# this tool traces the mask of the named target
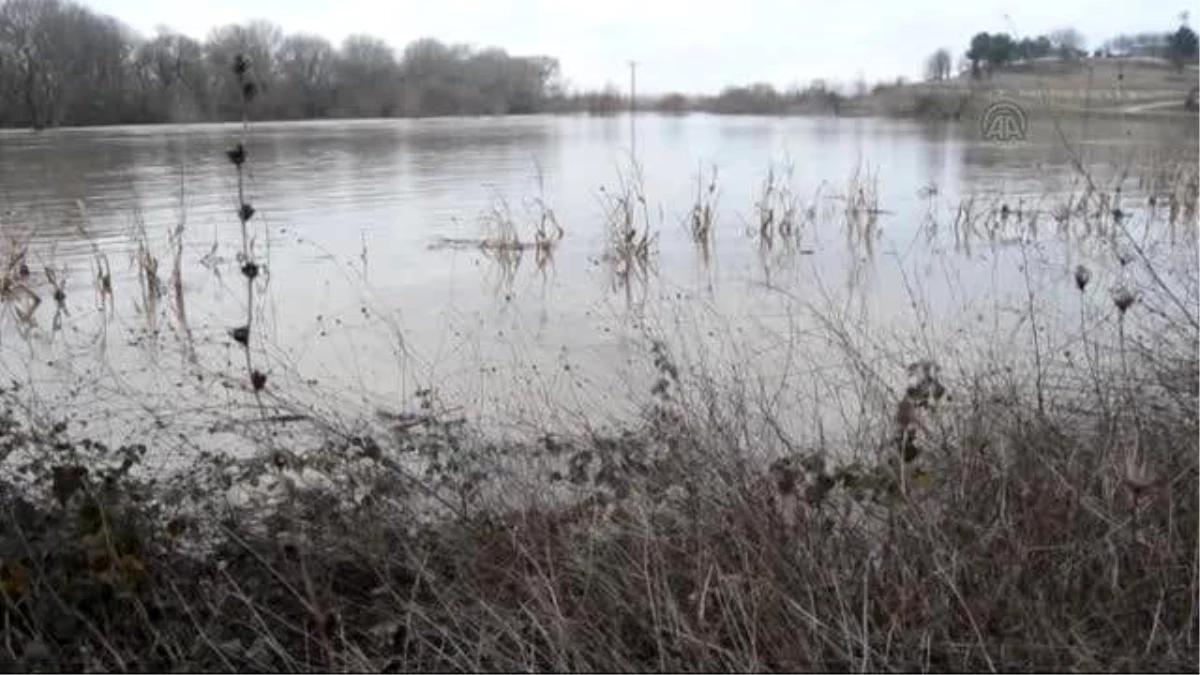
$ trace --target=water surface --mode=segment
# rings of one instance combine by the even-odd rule
[[[1128,227],[1153,238],[1153,250],[1173,254],[1162,216],[1146,209],[1155,167],[1196,153],[1195,123],[1109,119],[1070,123],[1034,117],[1028,142],[1007,146],[981,140],[974,126],[871,119],[647,116],[637,119],[636,161],[656,250],[644,280],[616,281],[607,254],[606,200],[634,177],[628,118],[549,117],[253,124],[247,190],[258,214],[251,223],[254,255],[268,270],[256,291],[255,359],[270,376],[268,394],[354,414],[409,406],[416,389],[433,387],[467,416],[489,419],[614,418],[631,413],[630,402],[644,399],[654,376],[645,347],[651,338],[664,339],[714,371],[788,379],[845,366],[826,352],[831,318],[878,347],[873,368],[902,377],[902,364],[953,347],[981,358],[1028,345],[1020,317],[1034,293],[1064,333],[1079,323],[1070,277],[1074,265],[1086,261],[1110,284],[1120,275],[1101,214],[1056,227],[1054,211],[1087,188],[1076,157],[1102,191],[1119,194]],[[7,253],[27,247],[31,289],[43,298],[30,326],[7,304],[0,333],[0,363],[6,378],[27,385],[31,406],[53,416],[76,409],[120,436],[249,405],[243,364],[227,333],[246,318],[234,171],[223,155],[241,133],[238,124],[73,129],[0,133],[0,225]],[[529,251],[515,264],[470,246],[443,243],[488,237],[502,215],[527,242],[547,209],[566,234],[544,265]],[[764,242],[758,231],[764,182],[770,172],[792,195],[801,215],[794,235]],[[707,255],[691,240],[689,210],[716,168],[715,235]],[[138,246],[157,259],[162,298],[148,298],[139,285]],[[182,309],[171,283],[171,231],[182,231]],[[113,306],[103,304],[94,280],[101,257],[113,270]],[[65,311],[57,317],[46,267],[67,279]],[[874,213],[861,219],[846,211],[847,200],[865,189]],[[954,226],[966,204],[975,226],[969,231]]]

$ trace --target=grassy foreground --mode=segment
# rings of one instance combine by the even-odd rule
[[[5,670],[306,671],[417,671],[1195,670],[1197,666],[1197,377],[1194,344],[1176,353],[1142,352],[1132,338],[1121,376],[1094,371],[1040,406],[994,378],[944,385],[933,370],[920,367],[897,409],[894,434],[876,450],[786,451],[773,463],[757,461],[763,448],[781,445],[749,422],[750,403],[737,389],[684,388],[690,370],[657,346],[652,354],[661,375],[641,426],[622,433],[543,437],[500,445],[433,415],[386,440],[326,431],[308,447],[264,445],[266,461],[244,463],[208,454],[177,473],[148,475],[137,470],[147,447],[109,448],[22,420],[16,391],[7,390],[0,434],[0,618],[0,660]],[[547,471],[506,472],[515,457]]]

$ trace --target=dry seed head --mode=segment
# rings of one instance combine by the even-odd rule
[[[898,405],[895,419],[898,426],[903,429],[911,427],[917,423],[917,414],[916,405],[908,397],[901,399]]]
[[[230,330],[230,335],[235,341],[244,346],[248,344],[249,336],[249,326],[240,326]]]
[[[1112,297],[1115,305],[1122,315],[1136,302],[1136,297],[1133,292],[1124,286],[1120,286],[1112,291]]]
[[[775,486],[778,492],[783,495],[793,494],[796,490],[797,486],[800,481],[801,475],[794,463],[790,458],[781,458],[773,463],[769,468],[769,473],[775,480]]]
[[[900,444],[900,452],[903,462],[908,463],[915,461],[922,454],[922,448],[917,444],[915,434],[910,431],[906,431],[901,433]]]
[[[1085,290],[1091,278],[1091,273],[1088,268],[1081,264],[1076,267],[1074,273],[1075,282],[1077,287],[1081,292]]]
[[[226,152],[227,158],[236,166],[240,166],[244,164],[247,155],[246,150],[242,143],[239,142],[235,147],[227,151]]]

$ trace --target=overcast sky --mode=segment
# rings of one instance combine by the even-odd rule
[[[629,59],[639,60],[639,92],[714,93],[727,84],[767,81],[781,88],[819,78],[849,83],[861,76],[870,81],[920,77],[924,58],[938,47],[948,47],[956,57],[964,52],[971,35],[981,30],[1034,35],[1070,25],[1078,28],[1092,47],[1120,32],[1164,31],[1175,26],[1180,12],[1191,7],[1183,0],[678,0],[193,0],[84,0],[92,9],[112,15],[148,36],[161,24],[201,39],[216,25],[262,17],[282,26],[286,32],[313,32],[337,42],[351,33],[375,34],[399,48],[415,38],[429,36],[449,42],[500,46],[515,54],[544,54],[559,58],[566,81],[578,89],[627,84]]]

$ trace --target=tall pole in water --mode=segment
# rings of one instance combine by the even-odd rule
[[[636,120],[635,116],[636,112],[636,69],[638,65],[636,61],[629,61],[630,71],[630,109],[631,151],[634,161],[636,161]]]

